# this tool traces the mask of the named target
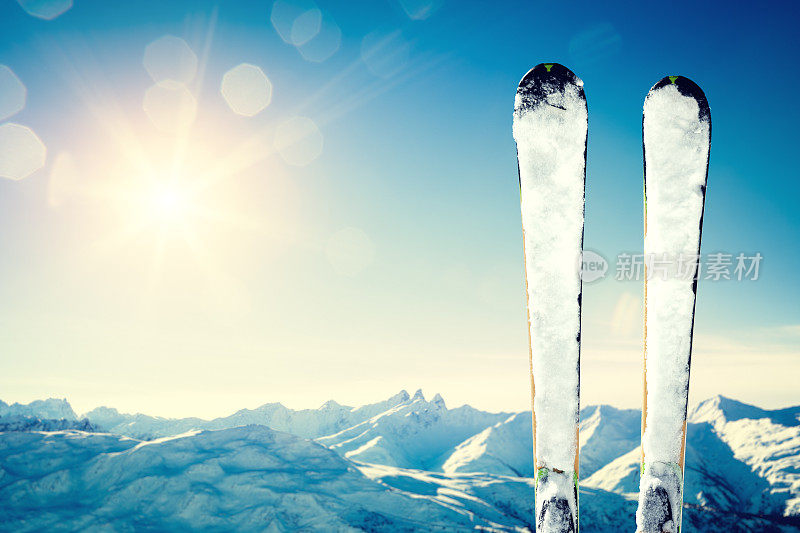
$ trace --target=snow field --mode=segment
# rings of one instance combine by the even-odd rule
[[[461,504],[387,489],[385,484],[367,478],[354,464],[322,446],[307,440],[260,426],[246,426],[222,430],[196,432],[144,442],[114,435],[73,431],[51,432],[0,433],[0,500],[3,504],[0,531],[97,530],[132,531],[140,530],[267,531],[467,531],[480,528],[491,531],[515,530],[513,520],[499,525],[491,519],[504,519],[503,514],[488,503],[482,503],[483,518]]]

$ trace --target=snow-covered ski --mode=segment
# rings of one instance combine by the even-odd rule
[[[681,76],[667,76],[652,87],[645,100],[643,114],[643,143],[645,178],[645,228],[644,249],[646,261],[645,302],[644,385],[642,427],[642,464],[638,510],[636,515],[637,531],[641,533],[679,533],[681,525],[687,406],[700,244],[710,146],[711,124],[709,105],[703,92],[693,81]]]
[[[536,485],[535,506],[538,532],[565,533],[578,531],[578,449],[581,291],[581,262],[583,241],[585,165],[587,133],[587,109],[582,80],[561,64],[549,63],[536,66],[523,77],[516,92],[513,131],[517,147],[524,246],[532,389],[534,453]]]

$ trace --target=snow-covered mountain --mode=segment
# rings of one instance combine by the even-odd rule
[[[589,476],[581,479],[581,485],[585,486],[623,494],[633,494],[638,493],[641,461],[641,446],[636,446],[635,448],[608,463]]]
[[[468,406],[448,409],[441,396],[437,395],[429,402],[419,389],[412,397],[404,390],[383,401],[355,408],[341,405],[331,399],[317,409],[294,410],[277,403],[269,403],[255,409],[243,409],[229,416],[210,420],[195,418],[172,419],[138,414],[121,414],[116,409],[105,407],[96,408],[84,416],[95,425],[109,432],[139,439],[159,438],[202,429],[223,429],[252,424],[258,424],[306,438],[314,438],[343,456],[360,461],[410,468],[439,469],[457,445],[493,424],[508,417],[508,413],[487,413]]]
[[[532,523],[532,446],[530,413],[488,413],[466,406],[449,410],[439,394],[428,402],[419,390],[413,397],[403,391],[383,401],[354,409],[331,401],[314,410],[293,410],[274,403],[214,420],[165,418],[121,414],[110,408],[97,408],[86,415],[91,422],[77,418],[65,399],[10,405],[0,402],[0,508],[10,510],[0,516],[0,531],[48,529],[59,522],[74,530],[109,524],[116,529],[216,529],[225,516],[226,526],[244,530],[347,530],[466,531],[478,527],[496,531],[525,529]],[[770,411],[717,396],[699,404],[690,412],[686,458],[685,522],[689,531],[794,531],[800,528],[800,407]],[[631,530],[639,479],[639,411],[592,405],[581,411],[581,531]]]
[[[283,431],[305,438],[314,438],[329,435],[353,426],[402,403],[409,401],[410,397],[405,390],[383,401],[355,408],[341,405],[331,399],[317,409],[292,410],[279,403],[268,403],[254,409],[243,409],[229,416],[208,420],[197,418],[185,418],[177,419],[158,417],[141,414],[129,414],[119,413],[115,408],[99,407],[83,415],[93,423],[109,432],[144,440],[175,435],[198,429],[223,429],[252,424],[264,425],[276,430]]]
[[[608,463],[639,445],[640,439],[640,429],[641,411],[633,409],[619,409],[606,405],[588,406],[581,410],[580,431],[580,473],[583,478],[589,476]]]
[[[507,413],[496,414],[483,412],[468,406],[448,409],[442,397],[438,394],[430,401],[426,400],[421,391],[417,391],[413,397],[380,414],[335,434],[317,439],[321,443],[345,457],[362,462],[428,470],[440,470],[456,446],[491,425],[508,417]]]
[[[116,408],[99,407],[83,415],[83,416],[98,427],[111,433],[144,440],[176,435],[199,429],[209,421],[198,418],[188,418],[176,419],[153,416],[138,413],[134,414],[119,413]]]
[[[27,404],[16,403],[9,405],[0,400],[0,432],[11,431],[57,431],[71,429],[86,431],[97,431],[99,428],[91,423],[86,419],[79,419],[66,399],[57,399],[52,398],[45,400],[37,400]]]
[[[69,431],[54,433],[0,433],[0,501],[3,509],[0,525],[2,531],[89,530],[132,530],[305,531],[468,531],[480,527],[503,532],[527,526],[530,514],[511,517],[487,500],[477,515],[466,504],[476,506],[467,496],[461,506],[452,498],[427,497],[406,489],[389,489],[386,484],[363,474],[354,464],[314,442],[259,426],[246,426],[224,430],[199,432],[150,441],[140,441],[122,436]]]
[[[718,396],[698,404],[690,413],[687,431],[685,485],[684,501],[688,504],[757,515],[800,516],[800,407],[770,411]],[[638,491],[641,456],[641,449],[637,446],[624,455],[613,460],[582,481],[584,486],[625,494],[634,494]]]
[[[516,413],[458,444],[443,464],[442,469],[445,473],[468,472],[486,472],[504,475],[527,477],[533,477],[532,428],[532,419],[529,412]]]
[[[77,420],[78,418],[70,405],[66,399],[57,399],[52,398],[44,400],[36,400],[28,404],[22,404],[16,403],[9,405],[0,400],[0,417],[21,416],[58,420],[62,419],[67,420]]]
[[[532,419],[529,411],[514,414],[458,445],[442,467],[445,472],[473,472],[480,471],[506,475],[533,476],[532,433]],[[587,477],[611,461],[638,446],[640,433],[639,425],[641,416],[640,410],[620,409],[605,405],[587,407],[581,410],[580,433],[580,469],[582,477]]]
[[[689,433],[688,441],[693,447],[687,450],[687,467],[695,474],[692,478],[707,480],[718,475],[718,464],[726,465],[724,483],[731,497],[716,497],[715,486],[696,496],[698,503],[720,506],[731,500],[747,512],[800,515],[800,406],[777,410],[765,410],[720,396],[716,396],[696,406],[688,416],[696,434]]]
[[[60,431],[70,429],[92,432],[100,430],[86,419],[78,420],[40,418],[32,416],[14,415],[10,416],[0,417],[0,432],[42,431]]]

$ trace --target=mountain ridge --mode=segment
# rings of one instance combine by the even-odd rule
[[[411,396],[404,390],[381,401],[354,408],[329,400],[317,409],[293,410],[275,402],[210,420],[195,418],[173,419],[121,413],[107,406],[91,410],[84,427],[66,400],[41,400],[25,405],[0,403],[0,433],[75,430],[102,431],[150,442],[189,432],[216,431],[259,425],[312,440],[360,468],[382,467],[424,472],[449,478],[480,473],[524,479],[533,476],[531,412],[487,413],[467,405],[449,409],[439,393],[428,401],[420,389]],[[686,503],[704,508],[766,516],[800,516],[800,406],[770,410],[716,395],[693,406],[689,415],[686,455]],[[638,491],[640,454],[639,445],[640,411],[601,405],[581,409],[581,487],[629,497]],[[56,421],[46,416],[67,416]],[[405,480],[416,487],[427,485]]]

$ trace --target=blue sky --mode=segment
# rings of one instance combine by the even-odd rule
[[[684,74],[705,89],[714,126],[702,252],[763,254],[759,281],[699,283],[691,400],[721,393],[775,408],[800,401],[789,377],[800,369],[800,285],[797,280],[798,186],[794,146],[798,109],[794,102],[798,42],[794,5],[605,3],[404,1],[340,2],[317,0],[316,6],[341,29],[341,46],[323,63],[307,61],[270,23],[271,2],[108,2],[76,0],[73,7],[52,21],[29,16],[15,1],[0,5],[0,64],[9,66],[28,89],[25,109],[7,120],[33,128],[47,148],[46,166],[21,181],[0,180],[0,398],[8,402],[51,396],[68,397],[79,411],[103,404],[158,414],[211,416],[273,400],[310,408],[331,397],[351,405],[379,399],[404,388],[441,392],[451,404],[469,403],[489,409],[524,409],[529,400],[519,205],[511,115],[515,85],[528,69],[543,60],[565,63],[584,79],[589,108],[585,246],[610,258],[642,248],[641,105],[648,88],[666,74]],[[636,406],[640,397],[642,283],[603,280],[584,287],[583,402]],[[181,181],[192,188],[215,163],[222,169],[212,185],[197,187],[196,201],[225,216],[147,219],[147,228],[132,235],[127,229],[141,214],[127,207],[117,181],[130,165],[132,138],[143,147],[136,152],[159,177],[181,149],[186,153]],[[188,86],[198,106],[195,121],[181,139],[156,130],[143,109],[143,95],[154,83],[142,62],[146,46],[167,34],[182,38],[200,59],[200,71]],[[270,105],[252,118],[233,114],[219,90],[224,73],[243,62],[260,67],[273,85]],[[295,115],[312,119],[324,141],[321,154],[303,167],[289,164],[271,150],[284,122]],[[76,161],[77,176],[56,206],[49,200],[56,159],[65,152]],[[428,5],[429,16],[415,20],[408,15]],[[188,230],[191,239],[166,227],[172,224]]]

